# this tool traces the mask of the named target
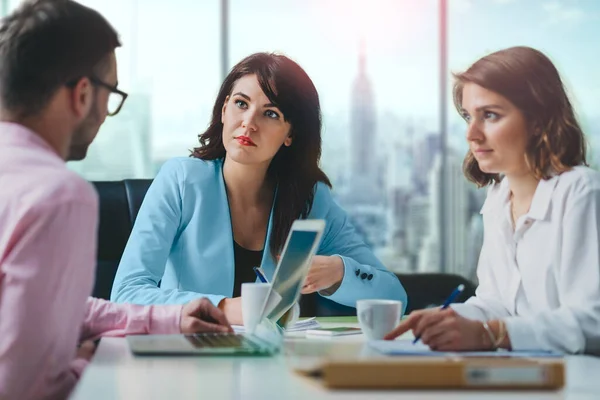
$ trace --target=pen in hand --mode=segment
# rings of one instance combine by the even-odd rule
[[[451,303],[464,291],[464,284],[460,284],[450,295],[443,304],[440,309],[441,310],[448,308]],[[413,344],[415,344],[419,341],[420,337],[420,335],[414,339]]]

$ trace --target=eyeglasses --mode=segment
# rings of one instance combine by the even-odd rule
[[[120,90],[115,86],[110,85],[95,77],[91,76],[89,78],[92,83],[99,86],[107,89],[110,91],[109,95],[107,113],[108,116],[114,116],[118,114],[122,107],[125,101],[128,96],[128,94]]]
[[[110,91],[109,95],[107,109],[107,116],[114,116],[118,114],[128,96],[128,94],[118,89],[116,85],[114,86],[110,85],[96,77],[90,75],[89,79],[93,84],[104,88]],[[74,87],[80,79],[76,79],[65,84],[70,87]]]

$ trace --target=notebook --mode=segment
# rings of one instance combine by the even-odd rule
[[[372,341],[367,344],[381,354],[399,356],[434,356],[438,357],[451,356],[469,357],[504,358],[508,357],[515,358],[530,358],[553,357],[563,357],[561,353],[540,350],[524,351],[509,351],[505,350],[491,351],[477,351],[451,352],[433,351],[426,345],[421,342],[413,344],[413,340],[403,340],[385,341]]]

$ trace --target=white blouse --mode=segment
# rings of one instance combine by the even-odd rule
[[[480,320],[501,319],[505,321],[512,346],[515,350],[537,349],[561,351],[567,353],[600,353],[600,173],[586,167],[576,167],[571,170],[539,182],[528,213],[519,218],[513,231],[509,199],[510,190],[506,178],[490,187],[482,210],[484,225],[484,240],[477,269],[479,284],[476,295],[463,304],[452,305],[454,309],[464,317]]]

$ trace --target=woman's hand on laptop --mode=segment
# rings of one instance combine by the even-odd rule
[[[327,289],[341,282],[344,276],[344,265],[342,259],[338,256],[321,256],[315,255],[312,259],[312,263],[301,292],[302,294],[306,294]]]
[[[231,333],[233,330],[228,321],[225,315],[220,309],[216,307],[206,298],[199,298],[191,301],[183,306],[180,324],[181,332],[185,334],[214,332],[221,333]]]

